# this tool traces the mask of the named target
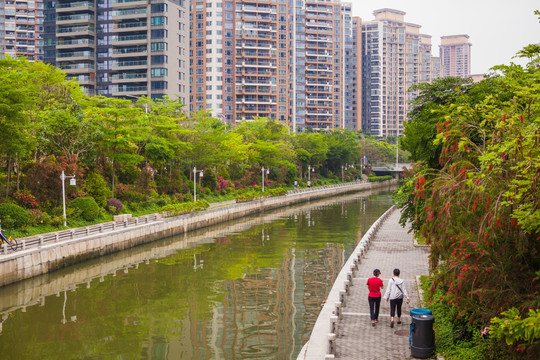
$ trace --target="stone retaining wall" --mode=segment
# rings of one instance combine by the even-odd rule
[[[120,228],[107,233],[95,234],[78,238],[45,245],[0,256],[0,287],[39,275],[89,259],[136,246],[140,244],[198,229],[260,212],[314,199],[329,197],[350,192],[364,191],[389,187],[396,184],[395,179],[380,183],[354,183],[328,188],[314,188],[309,191],[288,194],[283,196],[252,201],[169,218],[165,218],[160,221],[139,225],[124,229]]]

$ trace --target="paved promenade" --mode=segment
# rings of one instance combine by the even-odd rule
[[[399,210],[394,210],[385,220],[381,222],[379,230],[375,232],[352,280],[350,295],[345,295],[345,305],[342,309],[342,317],[337,322],[337,329],[334,344],[334,357],[326,355],[326,358],[363,360],[380,359],[411,359],[409,345],[409,326],[411,322],[409,311],[414,308],[420,307],[416,276],[428,275],[428,248],[414,245],[412,234],[407,233],[408,229],[400,226],[398,222],[400,215]],[[381,269],[381,277],[384,283],[383,296],[394,268],[399,268],[407,290],[411,299],[410,306],[404,300],[402,319],[402,324],[395,324],[395,328],[390,328],[389,305],[382,299],[378,325],[372,327],[369,314],[367,280],[372,275],[375,268]],[[309,342],[299,355],[298,359],[324,359],[320,352],[317,354],[309,349],[314,346],[313,342],[328,336],[328,330],[325,334],[313,334]],[[332,327],[323,325],[323,331]],[[326,348],[329,341],[324,341]]]

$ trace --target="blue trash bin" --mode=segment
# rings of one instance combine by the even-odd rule
[[[432,315],[432,311],[428,309],[422,308],[415,308],[410,310],[410,315],[412,319],[413,316],[416,315]],[[412,333],[414,325],[414,323],[411,319],[410,331],[409,336],[409,346],[411,346],[412,338]]]

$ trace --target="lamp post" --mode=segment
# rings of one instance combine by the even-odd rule
[[[268,176],[269,172],[269,168],[264,168],[264,165],[261,170],[262,170],[262,192],[264,192],[264,178],[265,172]]]
[[[66,207],[65,202],[65,179],[70,179],[70,185],[75,186],[76,182],[75,175],[71,176],[66,176],[63,170],[62,170],[60,178],[61,178],[62,184],[63,207],[63,212],[64,226],[67,226]]]
[[[308,184],[307,182],[308,188],[311,186],[310,177],[310,173],[313,172],[314,172],[315,168],[310,165],[308,165]]]
[[[194,202],[196,202],[197,201],[196,196],[196,189],[197,181],[196,183],[197,177],[197,172],[199,172],[199,178],[202,178],[203,176],[203,170],[201,170],[197,171],[196,167],[193,168],[194,178]]]
[[[351,168],[354,168],[354,165],[344,164],[346,165],[342,165],[342,181],[344,181],[344,171]]]

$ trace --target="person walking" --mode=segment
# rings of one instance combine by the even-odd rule
[[[379,312],[381,299],[381,294],[380,290],[384,287],[383,282],[379,277],[381,273],[379,269],[374,269],[373,274],[374,276],[367,280],[367,286],[369,290],[368,299],[370,309],[370,313],[371,323],[373,327],[378,321]]]
[[[396,268],[393,271],[394,276],[388,281],[388,286],[384,296],[387,302],[390,301],[390,327],[393,328],[394,326],[394,317],[396,313],[396,307],[397,309],[397,323],[401,325],[401,313],[403,300],[404,296],[407,300],[407,303],[410,303],[410,299],[408,294],[403,280],[399,278],[400,270]]]

